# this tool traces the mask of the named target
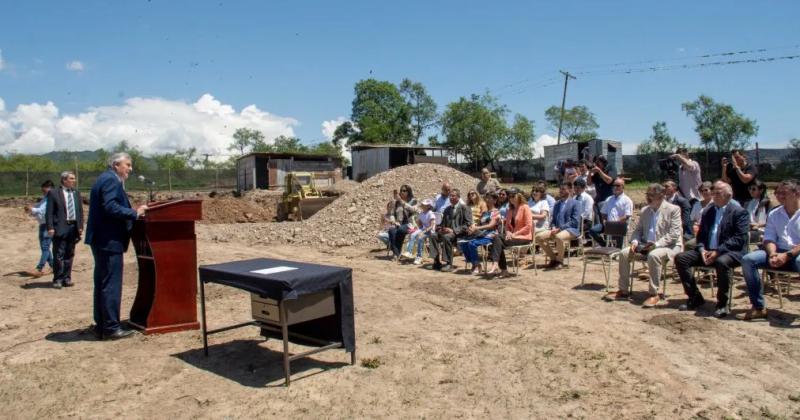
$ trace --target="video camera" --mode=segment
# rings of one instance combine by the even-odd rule
[[[667,173],[672,174],[670,173],[675,173],[679,170],[679,166],[677,162],[670,158],[665,159],[659,159],[658,164],[661,171]]]

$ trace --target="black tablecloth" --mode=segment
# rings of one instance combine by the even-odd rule
[[[289,326],[290,330],[305,335],[330,341],[341,341],[348,352],[355,351],[354,312],[352,281],[352,269],[348,268],[266,258],[255,259],[208,265],[200,265],[199,270],[199,280],[208,283],[217,283],[240,289],[276,300],[291,300],[303,295],[315,293],[333,289],[335,291],[336,315]],[[260,274],[251,272],[279,266],[294,267],[294,270],[268,274]]]

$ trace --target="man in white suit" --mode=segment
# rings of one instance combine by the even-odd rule
[[[624,248],[621,252],[619,264],[619,288],[617,292],[608,293],[605,300],[627,300],[632,262],[635,254],[645,255],[650,275],[649,293],[650,297],[644,302],[643,307],[655,307],[660,301],[658,293],[660,284],[662,267],[664,262],[682,251],[682,235],[681,210],[678,206],[668,203],[664,198],[664,187],[659,184],[650,184],[646,193],[647,206],[642,210],[636,227],[632,235],[630,247]]]

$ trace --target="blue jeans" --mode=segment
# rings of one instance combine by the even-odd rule
[[[493,238],[482,237],[484,238],[479,238],[473,239],[466,241],[459,241],[459,246],[467,262],[471,263],[473,266],[479,264],[480,260],[477,249],[481,246],[492,244]]]
[[[413,247],[416,243],[416,256],[421,258],[425,240],[430,237],[430,232],[424,232],[420,229],[410,235],[409,241],[408,241],[406,249],[407,252],[412,253]]]
[[[763,285],[758,270],[760,268],[769,267],[766,251],[758,250],[749,253],[744,256],[742,260],[742,268],[747,286],[750,302],[755,309],[763,309],[765,306],[765,301],[763,295]],[[800,256],[789,260],[779,269],[783,270],[796,272],[800,271]],[[781,253],[786,251],[777,251]]]
[[[36,266],[36,270],[40,271],[44,268],[45,264],[49,265],[52,270],[53,266],[53,256],[51,250],[52,238],[48,235],[47,230],[46,224],[40,224],[39,227],[38,236],[41,252],[40,260]]]

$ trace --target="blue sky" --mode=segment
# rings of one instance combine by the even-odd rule
[[[427,1],[385,2],[143,1],[6,1],[0,19],[0,152],[101,147],[127,137],[148,152],[191,146],[221,153],[232,130],[246,124],[272,135],[292,134],[309,143],[324,141],[335,120],[349,117],[355,82],[370,77],[397,83],[404,77],[424,83],[440,107],[469,94],[489,90],[513,111],[535,120],[537,137],[552,133],[544,120],[544,109],[560,103],[563,84],[556,70],[565,69],[580,75],[570,83],[566,106],[587,105],[597,116],[600,137],[624,141],[624,153],[633,153],[636,144],[649,136],[654,122],[662,119],[679,141],[697,143],[691,120],[681,110],[680,104],[706,94],[757,121],[760,131],[757,139],[763,147],[780,147],[799,135],[800,59],[775,62],[628,74],[584,74],[580,71],[660,66],[744,58],[800,55],[800,1],[707,1],[663,2],[639,1],[511,2]],[[692,60],[698,55],[767,48],[763,53]],[[645,63],[611,67],[614,63]]]

